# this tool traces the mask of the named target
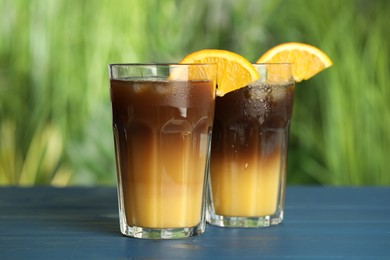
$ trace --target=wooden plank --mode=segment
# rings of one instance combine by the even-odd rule
[[[285,220],[280,226],[258,229],[220,228],[207,226],[206,233],[200,236],[182,240],[154,241],[128,238],[120,235],[118,221],[116,192],[114,188],[101,187],[93,188],[62,188],[41,187],[29,188],[1,187],[0,192],[0,259],[58,259],[81,258],[104,259],[127,259],[133,257],[168,259],[187,258],[200,259],[212,259],[216,257],[226,259],[270,257],[285,258],[353,257],[358,258],[390,258],[390,187],[362,187],[356,188],[348,187],[288,187],[286,205]]]

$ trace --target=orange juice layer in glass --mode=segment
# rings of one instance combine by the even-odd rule
[[[215,117],[212,140],[210,180],[212,200],[214,209],[216,214],[226,216],[252,217],[272,215],[276,212],[280,194],[282,174],[285,174],[288,131],[292,114],[294,91],[294,84],[277,84],[255,83],[246,87],[236,90],[216,99]]]
[[[196,225],[200,222],[207,157],[212,124],[214,100],[214,93],[213,82],[206,81],[194,82],[189,81],[137,80],[111,80],[111,98],[113,106],[113,124],[118,174],[118,187],[123,199],[120,211],[124,212],[126,219],[127,225],[149,228],[168,228],[191,227]]]

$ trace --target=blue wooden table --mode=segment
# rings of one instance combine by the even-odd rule
[[[119,231],[116,192],[115,188],[102,187],[92,188],[62,188],[40,187],[28,188],[0,187],[0,259],[131,259],[139,257],[145,259],[178,259],[187,258],[200,259],[285,258],[310,259],[327,258],[361,258],[390,259],[390,188],[368,187],[353,188],[317,187],[288,187],[284,221],[281,225],[268,228],[257,229],[221,228],[207,226],[206,233],[200,236],[182,240],[156,241],[135,239],[122,236]]]

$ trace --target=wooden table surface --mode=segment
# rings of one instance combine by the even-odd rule
[[[181,240],[152,241],[125,237],[120,234],[118,220],[116,189],[112,187],[83,188],[79,187],[62,188],[42,187],[23,188],[11,187],[0,187],[0,259],[132,259],[136,258],[151,259],[209,259],[284,258],[309,259],[330,258],[347,258],[390,259],[390,187],[288,187],[285,211],[285,220],[281,225],[257,229],[219,228],[208,225],[203,235]]]

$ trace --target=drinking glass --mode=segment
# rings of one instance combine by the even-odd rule
[[[157,239],[170,239],[187,237],[203,233],[205,229],[205,206],[206,182],[208,177],[209,155],[214,114],[217,65],[213,64],[109,64],[109,71],[112,112],[112,121],[116,158],[120,229],[123,234],[131,237]]]
[[[290,64],[253,64],[260,76],[259,80],[239,89],[216,98],[215,118],[212,139],[207,212],[207,220],[210,224],[227,227],[263,227],[278,224],[283,221],[283,213],[285,193],[285,183],[288,139],[292,113],[295,83],[292,77]]]

